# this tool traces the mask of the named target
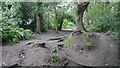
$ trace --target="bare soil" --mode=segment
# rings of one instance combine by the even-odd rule
[[[62,46],[61,44],[65,45],[63,41],[58,42],[58,40],[49,40],[49,39],[57,37],[63,37],[68,35],[72,32],[64,31],[62,31],[58,33],[54,32],[56,31],[49,30],[49,31],[45,33],[37,34],[35,38],[33,39],[20,41],[20,42],[13,45],[9,44],[2,46],[2,66],[9,66],[16,65],[16,64],[20,66],[114,66],[116,62],[118,59],[118,46],[116,42],[107,36],[106,35],[105,33],[94,33],[100,36],[98,38],[94,37],[91,37],[91,39],[94,43],[95,41],[95,47],[89,50],[84,48],[84,45],[80,37],[80,35],[73,35],[77,38],[73,39],[74,41],[75,42],[70,42],[68,43],[72,45],[71,46],[66,48]],[[53,51],[57,48],[60,43],[61,46],[60,49],[58,49],[57,53],[59,54],[60,58],[60,62],[58,63],[53,63],[51,62],[49,57]],[[46,44],[41,44],[41,43],[45,43]],[[87,33],[90,34],[92,33]]]

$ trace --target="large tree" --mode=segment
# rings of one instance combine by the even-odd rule
[[[77,4],[77,18],[76,22],[77,30],[82,31],[80,30],[85,31],[86,31],[86,30],[83,23],[83,15],[88,6],[90,2],[81,2]]]

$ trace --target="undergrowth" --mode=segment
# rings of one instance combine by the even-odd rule
[[[85,35],[81,35],[81,37],[82,41],[87,49],[91,49],[93,46],[94,48],[94,46],[90,39],[88,39],[90,38]]]
[[[54,63],[59,63],[60,62],[60,58],[58,54],[56,53],[52,53],[50,56],[50,60]]]
[[[73,42],[74,44],[74,41],[76,37],[71,34],[67,36],[64,40],[64,47],[66,48],[70,47]]]

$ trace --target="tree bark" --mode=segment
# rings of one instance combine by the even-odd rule
[[[38,14],[36,14],[36,33],[41,33],[40,23],[40,19]]]
[[[58,31],[59,29],[61,32],[62,28],[62,27],[64,19],[64,12],[60,14],[62,14],[62,15],[59,19],[58,21],[59,23]]]
[[[78,4],[77,11],[77,17],[76,24],[77,30],[82,31],[86,31],[86,30],[83,23],[83,16],[84,12],[87,8],[90,2],[85,2]]]
[[[62,30],[63,20],[65,19],[61,19],[60,21],[58,30],[62,31],[60,30]]]
[[[58,32],[58,20],[57,22],[58,18],[57,15],[58,17],[57,12],[56,6],[54,6],[55,18],[56,28],[56,32]]]

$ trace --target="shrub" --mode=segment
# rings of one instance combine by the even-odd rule
[[[21,39],[27,39],[32,36],[33,32],[30,30],[24,30],[23,28],[19,28],[17,25],[11,24],[8,22],[2,22],[2,29],[1,27],[2,31],[2,37],[3,41],[9,41],[16,42]]]
[[[52,53],[50,56],[51,61],[54,63],[56,63],[60,61],[60,58],[58,54],[56,53]]]
[[[1,27],[0,28],[1,32],[2,30],[2,35],[1,35],[3,42],[5,41],[9,41],[16,42],[20,40],[21,39],[27,39],[32,36],[33,32],[32,31],[27,29],[28,30],[26,30],[22,28],[20,28],[18,24],[22,22],[22,21],[19,17],[19,13],[18,15],[19,10],[18,10],[20,6],[18,3],[11,3],[12,5],[11,9],[13,10],[8,9],[7,4],[8,3],[2,2],[2,20],[1,18],[2,22],[1,25],[3,26]]]

